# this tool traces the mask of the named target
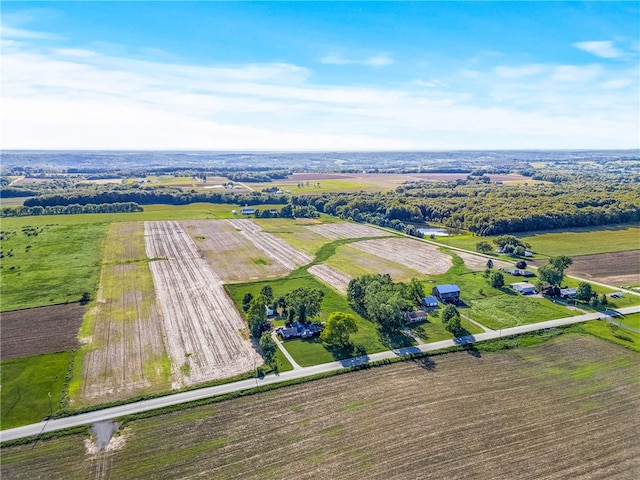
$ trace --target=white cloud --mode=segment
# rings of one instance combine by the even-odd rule
[[[541,65],[525,65],[520,67],[500,66],[494,68],[494,73],[499,77],[507,79],[518,79],[524,77],[535,75],[540,73],[544,70]]]
[[[320,58],[319,63],[335,65],[349,65],[349,64],[370,66],[371,67],[382,67],[390,65],[394,63],[394,60],[389,56],[385,54],[378,54],[365,59],[364,60],[350,59],[340,55],[327,55]]]
[[[369,58],[363,61],[363,64],[375,67],[381,67],[390,65],[394,63],[394,60],[388,56],[384,55],[378,55]]]
[[[622,51],[613,46],[613,41],[585,41],[583,42],[579,42],[573,43],[573,46],[577,48],[602,58],[618,58],[624,55]]]
[[[33,50],[20,42],[9,51],[3,51],[1,126],[4,149],[79,149],[326,150],[517,148],[624,148],[636,145],[639,130],[637,104],[622,84],[638,85],[637,75],[632,72],[612,73],[598,65],[579,67],[571,65],[512,66],[485,70],[476,65],[471,78],[465,74],[422,81],[408,81],[400,86],[357,86],[314,82],[310,69],[289,63],[226,65],[183,65],[140,60],[76,49]]]

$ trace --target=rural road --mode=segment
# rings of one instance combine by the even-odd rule
[[[463,345],[497,338],[598,319],[602,317],[602,313],[595,312],[586,314],[485,332],[480,334],[389,351],[308,367],[303,367],[275,375],[269,375],[262,378],[256,378],[174,394],[73,416],[6,430],[0,432],[0,442],[31,436],[72,427],[90,424],[101,421],[110,420],[126,415],[143,412],[238,391],[248,390],[263,385],[267,385],[305,377],[321,373],[339,370],[343,368],[420,352],[429,352],[457,345]],[[617,309],[622,314],[640,313],[640,306]]]

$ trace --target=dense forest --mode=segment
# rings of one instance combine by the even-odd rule
[[[633,222],[640,220],[640,189],[638,184],[607,182],[564,182],[560,184],[539,184],[506,186],[468,180],[447,183],[423,182],[404,185],[389,193],[351,193],[297,196],[293,200],[296,204],[314,206],[318,211],[358,222],[364,222],[401,229],[401,225],[411,233],[412,223],[434,222],[455,229],[463,229],[482,236],[526,231]]]

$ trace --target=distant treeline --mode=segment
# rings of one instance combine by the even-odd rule
[[[443,183],[427,182],[404,185],[390,193],[350,193],[298,196],[293,199],[295,204],[315,206],[318,211],[358,222],[366,222],[410,231],[413,223],[433,222],[455,229],[465,229],[479,235],[491,235],[538,230],[633,222],[640,220],[640,189],[637,184],[597,182],[554,185],[543,184],[510,186],[504,185],[488,185],[475,182],[459,181]]]
[[[141,205],[158,204],[180,205],[201,202],[244,205],[279,204],[286,204],[288,199],[282,195],[274,195],[257,192],[243,193],[221,192],[198,192],[194,190],[184,191],[179,189],[163,187],[139,188],[125,188],[121,186],[109,187],[96,188],[51,195],[45,195],[25,200],[24,206],[49,206],[79,204],[83,205],[91,203],[96,204],[126,202],[134,202]]]
[[[64,206],[33,206],[5,207],[0,210],[0,217],[13,217],[28,216],[51,215],[78,214],[101,213],[119,213],[142,212],[143,208],[138,204],[134,202],[122,202],[118,203],[90,204],[81,205],[79,204],[72,204]]]

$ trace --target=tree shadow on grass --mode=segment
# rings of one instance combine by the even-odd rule
[[[409,347],[412,347],[414,343],[414,339],[409,335],[403,331],[399,330],[391,330],[385,329],[380,331],[380,337],[383,344],[392,350]]]
[[[633,339],[625,335],[619,334],[614,334],[614,338],[615,337],[621,340],[629,342],[633,342]]]

